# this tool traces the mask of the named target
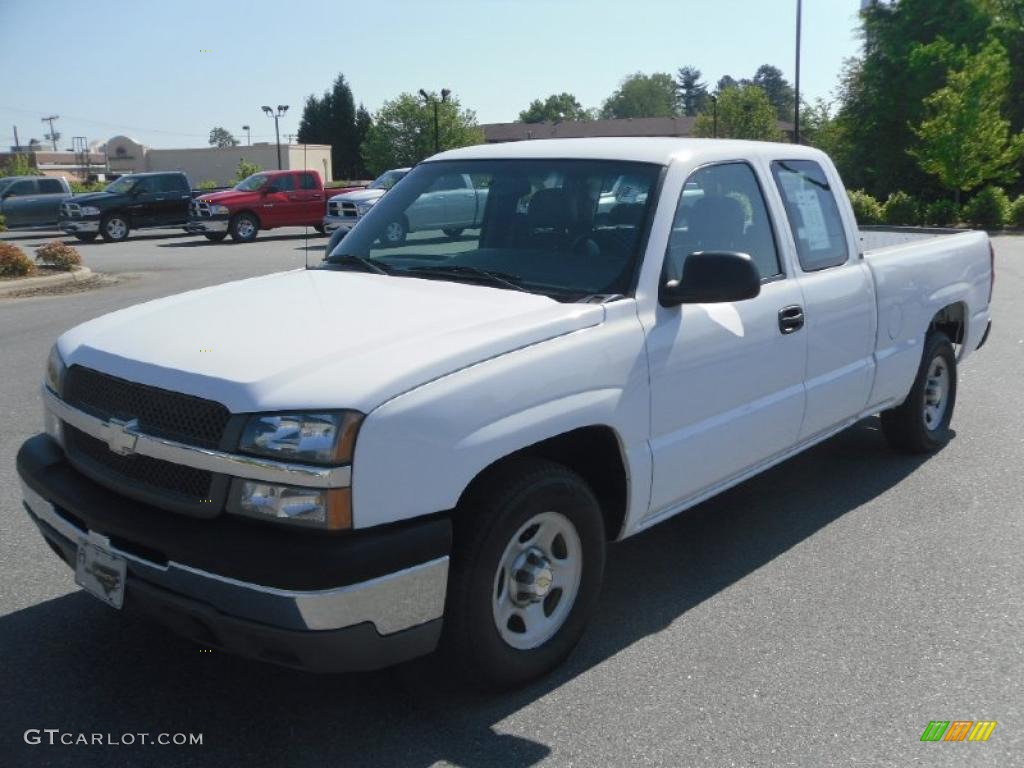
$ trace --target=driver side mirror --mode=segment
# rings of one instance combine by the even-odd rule
[[[672,279],[660,287],[659,302],[665,307],[699,303],[721,303],[745,300],[759,296],[761,283],[758,268],[747,254],[728,251],[703,251],[690,254],[684,261],[682,276],[678,281]]]

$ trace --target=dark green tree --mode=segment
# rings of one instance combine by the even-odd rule
[[[564,92],[559,94],[553,94],[542,101],[538,99],[532,101],[526,110],[519,113],[519,120],[526,123],[557,122],[564,120],[583,121],[590,119],[589,113],[571,93]]]
[[[358,129],[356,109],[353,94],[343,74],[338,74],[331,89],[318,99],[314,94],[308,97],[300,120],[298,139],[300,143],[330,144],[331,148],[332,167],[335,178],[357,179],[364,173],[360,151],[361,139]]]
[[[675,82],[669,73],[655,73],[648,75],[638,72],[625,78],[618,89],[604,102],[601,117],[609,118],[675,117],[678,113],[676,87]]]
[[[751,81],[755,85],[761,87],[765,92],[769,101],[775,109],[778,119],[792,121],[794,117],[795,97],[794,89],[785,78],[779,68],[768,64],[764,64],[759,67]]]
[[[695,116],[703,110],[708,97],[707,84],[701,81],[702,74],[700,70],[695,67],[687,65],[677,69],[676,84],[678,91],[679,108],[684,116]]]
[[[774,108],[769,101],[763,88],[749,84],[732,87],[718,94],[718,137],[755,140],[779,141],[781,136]],[[710,137],[714,135],[713,114],[709,108],[698,116],[694,126],[694,136]]]
[[[216,125],[210,132],[208,142],[210,146],[214,146],[220,148],[233,147],[238,145],[239,141],[226,129]]]

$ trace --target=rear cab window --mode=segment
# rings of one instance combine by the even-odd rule
[[[816,271],[845,264],[850,256],[844,225],[834,194],[823,169],[817,162],[809,160],[783,160],[771,162],[772,173],[783,201],[787,217],[794,239],[800,264],[805,272]]]
[[[56,179],[41,179],[39,182],[41,194],[59,194],[64,192],[64,188],[60,180]]]

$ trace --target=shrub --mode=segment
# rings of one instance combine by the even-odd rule
[[[7,242],[0,242],[0,277],[15,277],[31,274],[36,271],[36,266],[26,254],[19,247]]]
[[[989,186],[979,191],[964,208],[963,213],[966,220],[974,227],[985,229],[998,229],[1004,225],[1010,215],[1010,202],[1005,192],[1001,187]]]
[[[880,224],[882,221],[882,206],[877,199],[866,192],[859,190],[849,190],[848,194],[857,222],[862,225],[867,225]]]
[[[69,182],[71,190],[74,194],[79,194],[102,191],[106,186],[107,182],[97,181],[89,181],[85,182],[72,180]]]
[[[246,162],[243,157],[239,162],[236,172],[236,180],[239,182],[252,175],[258,173],[262,170],[260,166],[254,163]]]
[[[0,213],[0,232],[7,231],[6,223],[6,219],[4,215]]]
[[[1011,204],[1009,215],[1009,222],[1012,226],[1017,227],[1024,228],[1024,193]]]
[[[920,223],[920,205],[914,197],[902,191],[898,191],[890,194],[883,206],[883,220],[885,224],[900,226],[912,226]]]
[[[81,256],[75,248],[58,240],[53,240],[37,248],[36,255],[37,260],[61,270],[68,271],[74,267],[81,264]]]
[[[218,185],[215,180],[205,180],[198,183],[197,188],[201,190],[206,190],[215,189]]]
[[[946,199],[941,199],[933,202],[927,205],[925,213],[925,223],[935,226],[944,227],[954,226],[959,221],[959,209],[957,205],[954,201]]]

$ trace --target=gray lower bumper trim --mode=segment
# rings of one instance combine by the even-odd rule
[[[192,233],[223,233],[228,231],[228,220],[199,220],[191,221],[184,226],[185,231]]]
[[[63,221],[58,224],[58,228],[63,231],[73,233],[86,232],[84,233],[99,232],[99,222],[87,220],[72,220],[70,221]]]
[[[53,505],[22,482],[24,503],[33,516],[76,545],[88,539],[129,562],[129,578],[127,589],[131,591],[131,575],[164,589],[207,604],[228,615],[286,629],[301,630],[333,630],[368,622],[373,624],[379,634],[387,635],[439,618],[443,615],[449,560],[447,556],[361,583],[335,589],[312,591],[283,590],[239,581],[177,563],[158,564],[119,549],[103,536],[83,530],[62,516]]]

